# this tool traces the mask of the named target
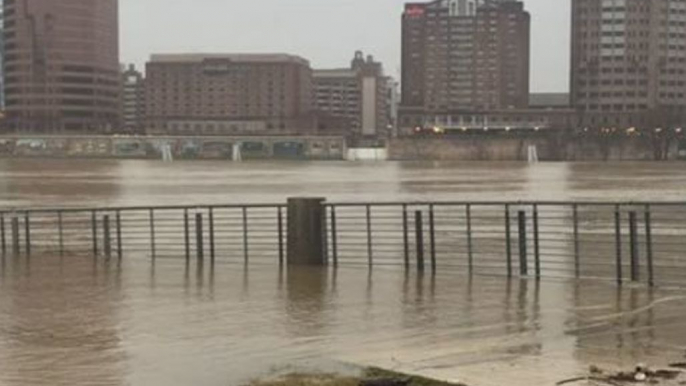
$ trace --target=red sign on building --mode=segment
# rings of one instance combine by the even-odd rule
[[[424,16],[425,12],[425,11],[424,7],[415,5],[408,5],[405,11],[405,15],[409,17],[419,17]]]

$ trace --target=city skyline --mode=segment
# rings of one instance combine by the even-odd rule
[[[187,0],[180,0],[173,3],[151,0],[142,1],[122,0],[120,14],[122,63],[136,63],[141,69],[151,54],[181,52],[281,52],[301,55],[310,60],[313,68],[328,68],[345,66],[353,52],[359,49],[373,55],[383,63],[387,74],[399,79],[400,63],[401,16],[405,1],[399,0],[366,2],[359,0],[330,0],[324,5],[314,0],[292,0],[287,3],[277,0],[265,0],[259,3],[243,3],[239,6],[213,0],[204,1],[205,10],[198,11],[198,3]],[[524,0],[525,6],[532,16],[531,92],[564,92],[569,90],[570,37],[570,0]],[[155,14],[155,28],[150,28],[149,15]],[[329,41],[337,41],[334,46]],[[161,13],[155,10],[166,9]]]

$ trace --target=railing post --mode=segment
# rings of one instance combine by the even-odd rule
[[[618,204],[615,208],[615,237],[616,259],[616,271],[617,281],[620,286],[623,282],[623,267],[622,244],[622,239],[621,216],[621,208]]]
[[[645,221],[646,243],[647,269],[648,269],[649,285],[653,286],[655,285],[654,278],[653,247],[652,241],[652,219],[651,206],[646,204],[645,211]]]
[[[518,214],[519,240],[519,247],[520,269],[520,276],[528,276],[528,263],[527,240],[527,226],[526,211],[519,211]]]
[[[120,261],[123,257],[123,249],[122,234],[121,213],[118,209],[116,215],[116,226],[117,248],[117,252],[118,258]]]
[[[110,223],[110,219],[109,215],[105,215],[103,218],[103,225],[104,247],[104,253],[106,258],[111,258],[111,246]]]
[[[25,232],[24,237],[25,235],[25,245],[26,255],[29,256],[31,255],[31,231],[30,214],[27,210],[27,212],[25,212],[24,220]]]
[[[419,272],[424,272],[424,248],[423,215],[422,211],[415,211],[415,230],[416,238],[417,260],[417,268]]]
[[[471,205],[467,203],[466,208],[466,217],[467,247],[468,259],[469,273],[472,274],[474,273],[473,246],[472,231],[472,220]]]
[[[636,212],[633,211],[629,213],[630,241],[631,270],[631,280],[635,282],[640,281],[640,265],[639,258],[638,239],[637,216]]]
[[[155,219],[155,215],[154,210],[152,207],[149,211],[149,216],[150,238],[150,243],[152,258],[155,259],[156,257],[156,240]]]
[[[328,216],[327,207],[325,204],[322,209],[322,215],[323,217],[321,223],[322,244],[323,242],[322,249],[322,254],[324,262],[324,266],[329,264],[329,251],[328,226]]]
[[[242,207],[242,215],[243,237],[243,242],[244,260],[247,264],[249,260],[249,243],[248,214],[247,207]]]
[[[0,213],[0,247],[2,255],[5,256],[7,251],[7,244],[5,228],[5,218],[4,213]]]
[[[209,232],[210,254],[210,258],[212,263],[216,262],[215,261],[215,246],[214,223],[214,211],[212,207],[210,207],[209,210]]]
[[[199,262],[202,262],[204,259],[203,224],[202,214],[197,212],[195,217],[196,239],[196,248],[197,258]]]
[[[188,209],[184,209],[184,234],[185,250],[186,260],[190,262],[190,231],[189,216]]]
[[[541,269],[540,240],[539,223],[539,215],[538,206],[534,204],[533,220],[534,242],[535,269],[535,274],[537,279],[540,279],[542,274]]]
[[[436,270],[436,248],[435,225],[435,219],[434,206],[430,204],[429,213],[429,224],[430,240],[431,262],[432,271],[435,272]]]
[[[373,249],[372,230],[371,207],[370,205],[366,205],[366,220],[367,242],[367,247],[368,263],[369,267],[373,267]]]
[[[402,218],[403,222],[403,239],[404,265],[406,270],[409,270],[410,264],[410,253],[409,236],[408,209],[407,204],[403,204],[402,210],[403,210]]]
[[[58,211],[57,215],[58,231],[58,242],[59,252],[60,256],[64,256],[64,241],[63,220],[63,215],[62,211]]]
[[[512,278],[513,271],[512,256],[511,233],[510,205],[505,205],[505,217],[506,249],[507,271],[507,276]]]
[[[326,257],[324,254],[325,246],[324,239],[327,235],[323,232],[326,221],[326,210],[324,205],[325,199],[321,198],[288,198],[287,221],[287,263],[290,265],[313,265],[322,266],[326,264]]]
[[[20,241],[19,228],[19,219],[16,215],[11,218],[12,237],[13,251],[13,255],[16,256],[20,255],[21,251]]]
[[[91,214],[91,224],[93,251],[93,256],[96,257],[98,256],[98,241],[97,236],[98,238],[97,223],[97,215],[96,211],[92,211]]]
[[[332,251],[332,256],[334,267],[338,267],[338,247],[337,226],[336,207],[331,205],[331,229]]]
[[[277,207],[278,225],[278,241],[279,263],[283,267],[285,257],[284,242],[283,212],[281,206]]]
[[[580,248],[579,216],[578,207],[579,205],[575,204],[573,206],[573,221],[574,243],[574,253],[575,275],[576,278],[580,278],[581,274]]]

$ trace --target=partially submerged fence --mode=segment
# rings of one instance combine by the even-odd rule
[[[627,281],[640,281],[648,283],[686,283],[686,203],[642,203],[492,202],[488,203],[462,202],[444,203],[329,204],[329,256],[334,263],[381,264],[400,264],[420,270],[432,270],[450,266],[475,274],[499,274],[513,276],[599,278],[614,278],[620,283]]]
[[[502,202],[445,202],[401,203],[319,203],[317,228],[308,237],[320,238],[321,262],[333,265],[358,264],[369,266],[398,265],[422,271],[432,271],[452,267],[474,274],[541,277],[613,278],[620,283],[631,281],[655,284],[686,284],[686,203]],[[3,257],[45,253],[65,256],[84,253],[107,258],[146,257],[239,262],[246,264],[256,261],[287,263],[295,243],[304,239],[295,232],[303,225],[293,222],[289,230],[289,206],[282,204],[265,205],[239,205],[17,210],[0,212],[0,248]]]
[[[251,259],[278,259],[283,262],[285,255],[285,205],[224,205],[220,206],[177,206],[76,209],[46,209],[0,212],[0,249],[3,255],[30,255],[40,253],[50,253],[62,256],[84,254],[110,258],[119,258],[144,255],[153,258],[217,259],[224,258],[247,262]]]

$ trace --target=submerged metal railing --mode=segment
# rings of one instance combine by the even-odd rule
[[[613,278],[620,284],[627,281],[667,284],[686,284],[686,203],[637,203],[511,202],[427,202],[429,203],[341,204],[328,204],[328,257],[333,264],[365,264],[371,266],[387,264],[401,264],[410,269],[434,271],[446,267],[456,267],[470,273],[537,277]]]
[[[550,277],[609,278],[621,283],[630,281],[651,284],[686,284],[686,203],[516,202],[400,202],[396,203],[324,203],[322,262],[333,265],[402,266],[409,270],[430,271],[453,268],[472,274],[491,274],[540,278]],[[217,260],[247,264],[251,262],[285,262],[287,258],[287,206],[283,204],[251,205],[178,206],[69,209],[45,209],[0,211],[0,251],[3,257],[51,254],[63,256],[85,254],[106,258],[184,258],[188,260]]]
[[[98,209],[53,209],[19,210],[0,212],[0,250],[3,255],[30,255],[38,253],[62,255],[86,254],[109,258],[122,258],[129,255],[143,255],[153,258],[215,259],[221,257],[243,262],[276,258],[283,263],[285,256],[285,238],[286,220],[284,214],[285,205],[219,205],[215,206],[187,206],[102,208]]]

